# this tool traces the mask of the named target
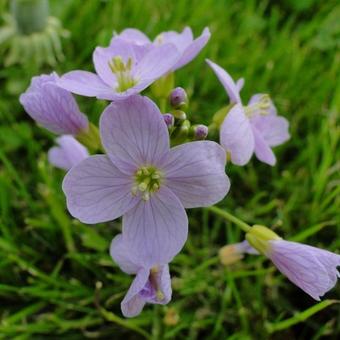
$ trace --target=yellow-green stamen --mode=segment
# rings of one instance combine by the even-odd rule
[[[255,115],[256,114],[264,115],[268,115],[271,104],[271,100],[269,95],[267,94],[263,94],[262,96],[261,94],[260,100],[255,103],[249,105],[244,107],[244,109],[246,114],[249,118]]]

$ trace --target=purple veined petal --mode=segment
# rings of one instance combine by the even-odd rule
[[[289,122],[284,117],[278,116],[275,114],[271,114],[267,115],[259,115],[255,116],[250,119],[251,125],[255,127],[256,129],[261,135],[265,141],[270,147],[274,147],[282,144],[290,139],[289,128]]]
[[[112,241],[111,243],[110,250],[110,254],[113,259],[118,265],[121,269],[123,271],[128,274],[135,274],[139,271],[137,270],[142,267],[142,264],[137,264],[132,260],[131,259],[131,254],[133,250],[128,248],[125,243],[124,243],[122,238],[122,234],[118,234]]]
[[[154,81],[169,72],[179,59],[180,55],[175,45],[171,44],[165,44],[151,49],[137,65],[134,71],[134,76],[141,80],[138,83],[143,85],[143,89],[150,85]]]
[[[45,84],[50,83],[55,84],[59,78],[59,77],[56,72],[53,72],[49,74],[44,74],[37,76],[32,77],[30,85],[26,92],[36,91],[40,91]]]
[[[51,148],[48,153],[48,159],[50,163],[56,167],[66,170],[70,169],[74,166],[78,164],[83,160],[90,156],[86,148],[73,137],[69,135],[64,135],[56,139],[56,142],[60,145]]]
[[[188,46],[193,42],[193,36],[192,31],[190,27],[185,27],[181,33],[179,33],[175,31],[169,31],[163,32],[156,37],[153,44],[158,45],[170,43],[175,45],[178,50],[182,53],[183,53]]]
[[[239,78],[241,79],[238,79],[236,83],[236,87],[239,93],[240,93],[245,83],[245,82],[244,78]]]
[[[241,104],[242,103],[239,92],[241,92],[240,91],[237,85],[229,74],[221,67],[215,63],[208,59],[206,59],[207,64],[211,67],[217,77],[225,89],[228,95],[231,102],[233,103],[237,103]]]
[[[247,240],[245,240],[239,243],[234,244],[234,245],[238,252],[242,254],[244,253],[254,255],[258,255],[260,254],[256,249],[251,246]]]
[[[65,74],[61,77],[57,83],[58,86],[71,92],[80,95],[91,97],[96,97],[99,99],[112,100],[114,92],[114,89],[110,87],[102,81],[100,77],[93,73],[85,71],[72,71]]]
[[[227,115],[222,124],[220,131],[220,142],[226,151],[230,153],[232,163],[238,165],[244,165],[248,163],[254,151],[255,145],[254,137],[252,129],[248,118],[245,114],[244,110],[241,104],[236,104],[230,111]]]
[[[149,269],[141,268],[138,272],[131,285],[121,304],[122,313],[126,317],[133,317],[139,315],[142,310],[146,302],[144,298],[139,294],[147,283],[149,276]]]
[[[133,43],[138,45],[151,44],[150,40],[144,33],[137,29],[131,28],[127,28],[129,29],[124,29],[122,32],[117,35],[113,36],[111,43],[116,39],[119,38],[124,40],[130,43]]]
[[[66,197],[68,209],[72,216],[84,223],[92,224],[114,220],[135,206],[139,199],[135,197],[131,194],[132,182],[132,175],[123,174],[116,166],[114,166],[108,157],[103,155],[95,155],[89,157],[71,169],[66,175],[63,181],[62,187]]]
[[[59,134],[77,134],[88,127],[88,118],[82,113],[81,113],[73,96],[67,91],[58,87],[55,82],[49,81],[42,81],[35,78],[33,86],[29,87],[27,91],[20,96],[20,102],[24,107],[28,114],[41,125],[52,132]]]
[[[134,249],[134,253],[138,254],[136,261],[142,260],[145,266],[151,267],[158,265],[169,263],[172,259],[182,248],[187,238],[188,230],[188,220],[183,206],[177,197],[166,186],[161,186],[158,192],[153,193],[148,201],[141,200],[137,205],[123,216],[123,240],[127,243],[129,248]]]
[[[128,165],[133,166],[137,168],[144,165],[157,165],[169,150],[169,137],[167,128],[162,116],[158,108],[149,98],[140,96],[131,96],[128,99],[111,103],[104,111],[100,120],[100,129],[102,141],[108,155],[112,160],[122,171]]]
[[[264,94],[258,93],[260,94],[256,94],[251,97],[248,103],[248,105],[251,105],[256,103],[260,101],[261,97],[263,97]],[[270,116],[271,115],[277,115],[277,110],[273,102],[271,100],[271,104],[268,110]]]
[[[337,266],[340,266],[340,255],[335,254],[324,250],[298,243],[281,240],[276,240],[274,241],[270,241],[271,249],[267,255],[273,262],[278,269],[292,282],[316,300],[320,301],[320,297],[324,295],[327,291],[334,287],[337,281],[339,274],[337,270]]]
[[[268,144],[261,134],[256,128],[256,127],[252,126],[252,128],[254,136],[255,143],[255,147],[254,151],[257,158],[261,161],[269,165],[274,166],[276,163],[276,158],[273,152]]]
[[[161,166],[165,170],[166,185],[180,200],[185,208],[192,208],[205,206],[209,206],[215,204],[225,197],[230,187],[230,182],[225,172],[226,154],[222,147],[216,143],[211,141],[199,141],[183,144],[172,148],[168,157]]]
[[[210,38],[211,35],[209,29],[206,27],[203,31],[201,35],[190,43],[189,46],[187,46],[183,52],[181,57],[172,70],[174,71],[184,66],[190,62],[197,56],[207,43]]]

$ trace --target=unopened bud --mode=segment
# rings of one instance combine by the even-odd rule
[[[198,124],[200,125],[193,126],[193,131],[194,139],[199,140],[203,140],[207,138],[209,130],[208,127],[202,124]]]
[[[172,112],[173,115],[176,119],[181,120],[186,120],[187,117],[185,112],[180,110],[176,110]]]
[[[186,105],[188,101],[187,95],[185,90],[183,88],[179,87],[178,87],[174,89],[173,89],[170,94],[169,99],[170,104],[174,109],[178,109]]]
[[[167,113],[163,115],[163,118],[168,128],[170,128],[174,126],[174,116],[172,114],[168,113]]]

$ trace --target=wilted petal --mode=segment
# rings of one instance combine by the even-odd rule
[[[217,143],[210,141],[198,141],[180,145],[171,149],[170,153],[165,162],[161,167],[164,168],[166,175],[166,184],[175,194],[180,200],[185,208],[192,208],[213,205],[222,199],[227,193],[231,184],[225,172],[226,152]]]
[[[125,29],[120,33],[112,38],[111,43],[112,44],[115,39],[119,38],[129,42],[132,43],[139,45],[150,44],[151,42],[149,38],[142,32],[140,30],[132,28],[127,28],[129,29]]]
[[[132,96],[123,101],[114,102],[107,107],[103,113],[100,120],[100,127],[102,142],[109,156],[116,165],[123,170],[128,163],[136,168],[145,165],[156,165],[169,150],[169,137],[167,128],[162,116],[158,108],[151,100],[146,97],[138,96]]]
[[[63,183],[63,190],[66,196],[68,209],[72,216],[77,218],[84,223],[93,224],[113,220],[133,208],[138,200],[131,194],[132,180],[132,174],[128,175],[122,173],[119,169],[115,167],[107,156],[101,155],[91,156],[72,168],[65,177]]]
[[[151,198],[147,201],[142,200],[132,209],[125,214],[123,218],[123,238],[130,248],[136,249],[139,258],[134,261],[142,260],[146,266],[152,267],[156,265],[169,263],[172,259],[182,248],[187,238],[188,228],[188,220],[183,206],[177,197],[167,188],[163,186],[156,192],[152,194]]]
[[[271,250],[270,250],[267,255],[273,262],[277,268],[295,284],[316,300],[320,300],[321,296],[334,287],[339,276],[339,272],[337,270],[337,266],[340,266],[340,255],[335,254],[325,250],[298,243],[281,240],[270,241]]]
[[[273,152],[268,144],[264,139],[259,131],[254,127],[252,127],[253,132],[255,141],[255,154],[257,158],[261,161],[270,165],[273,166],[276,164],[276,158]]]
[[[180,55],[176,47],[172,44],[164,44],[164,45],[157,47],[152,48],[137,65],[134,71],[134,76],[141,80],[138,84],[139,91],[140,90],[144,89],[148,86],[154,81],[169,72],[178,60]]]
[[[172,70],[174,71],[184,66],[193,60],[200,52],[207,43],[210,38],[211,35],[209,29],[206,27],[203,31],[201,35],[190,43],[185,49],[182,53],[181,57]]]
[[[231,76],[221,67],[215,63],[208,59],[205,60],[212,69],[221,83],[225,89],[228,95],[231,102],[234,103],[242,103],[241,100],[239,92],[240,92],[240,84],[237,86]]]
[[[113,98],[114,89],[109,87],[107,84],[102,81],[100,77],[93,73],[85,71],[72,71],[65,74],[60,78],[58,82],[58,86],[71,92],[80,95],[92,97],[96,97],[100,99],[112,100]]]
[[[236,104],[230,111],[227,115],[222,124],[220,132],[220,143],[231,156],[231,160],[234,164],[241,165],[245,165],[250,159],[254,151],[254,147],[255,145],[253,132],[248,119],[241,104]]]
[[[146,302],[144,298],[139,294],[147,283],[149,276],[149,269],[141,268],[138,272],[131,285],[121,304],[122,313],[126,317],[133,317],[138,315],[142,310]]]
[[[112,241],[111,243],[110,250],[110,254],[114,261],[118,264],[122,271],[123,271],[128,274],[133,274],[137,273],[138,269],[142,267],[140,263],[136,263],[130,258],[134,258],[131,255],[135,250],[127,247],[125,243],[123,241],[122,234],[118,234]]]
[[[73,137],[68,135],[64,135],[56,139],[56,142],[60,145],[51,148],[48,153],[48,159],[50,163],[56,167],[66,170],[70,169],[76,165],[89,156],[87,149]]]
[[[56,74],[51,74],[32,78],[31,86],[20,97],[20,102],[24,107],[28,114],[41,125],[52,132],[59,134],[77,134],[88,127],[88,121],[86,116],[80,112],[77,104],[70,92],[60,88],[56,84],[58,78]]]

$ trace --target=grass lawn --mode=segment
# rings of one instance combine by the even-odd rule
[[[0,55],[0,339],[44,339],[48,338],[81,339],[85,338],[126,339],[148,338],[160,339],[318,339],[327,336],[333,339],[340,338],[340,307],[334,300],[340,300],[340,284],[328,294],[320,305],[288,281],[263,257],[249,256],[233,266],[225,267],[219,263],[217,252],[222,245],[243,240],[243,235],[236,226],[204,209],[189,210],[190,235],[184,249],[171,264],[173,283],[173,299],[168,306],[147,306],[139,317],[125,320],[120,313],[120,303],[131,282],[131,277],[121,272],[108,253],[111,240],[120,230],[120,220],[95,226],[85,225],[69,217],[60,184],[65,173],[48,165],[46,152],[53,143],[54,136],[36,125],[28,116],[18,102],[18,96],[28,85],[32,75],[53,71],[48,65],[39,70],[33,65],[4,67],[4,53]],[[242,94],[245,101],[254,93],[269,93],[277,106],[278,112],[290,121],[291,140],[274,150],[279,162],[272,168],[254,159],[245,168],[228,164],[227,171],[232,183],[230,194],[218,205],[251,224],[265,224],[288,239],[299,241],[340,253],[339,119],[340,105],[340,6],[337,1],[293,0],[278,1],[166,0],[51,0],[51,11],[71,33],[70,38],[62,41],[66,59],[54,68],[60,74],[75,69],[93,70],[91,55],[97,45],[107,46],[114,30],[118,32],[127,27],[137,27],[152,37],[165,30],[181,30],[188,24],[197,36],[206,25],[213,34],[204,51],[190,64],[176,72],[176,85],[186,88],[191,99],[188,114],[193,122],[209,124],[209,120],[217,110],[227,103],[227,95],[203,59],[209,58],[226,68],[236,80],[242,76],[247,80]],[[95,124],[108,102],[77,96],[81,108]],[[0,11],[4,12],[9,1],[0,0]]]

